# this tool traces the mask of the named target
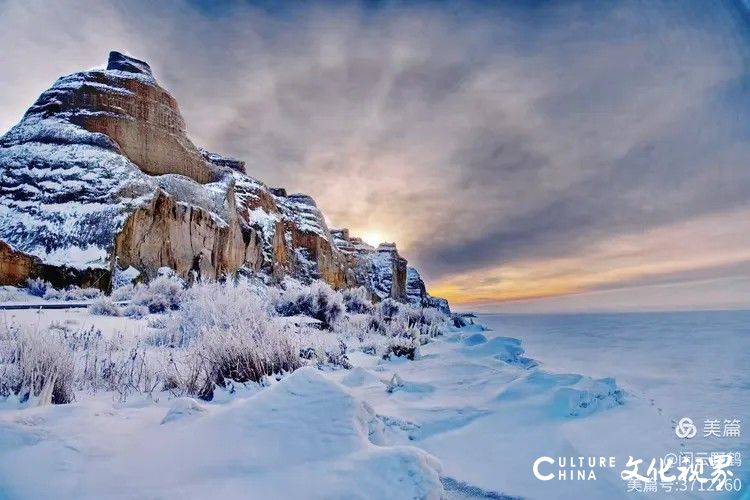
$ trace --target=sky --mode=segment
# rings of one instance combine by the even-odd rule
[[[458,309],[533,312],[734,308],[750,306],[750,173],[747,117],[750,109],[748,10],[739,2],[580,1],[293,3],[91,1],[55,2],[0,0],[0,131],[8,130],[57,76],[104,65],[109,50],[119,50],[149,62],[158,80],[177,98],[192,140],[202,147],[246,160],[248,172],[268,184],[313,195],[332,227],[345,227],[367,238],[397,242],[400,252],[421,271],[432,293],[445,296]]]

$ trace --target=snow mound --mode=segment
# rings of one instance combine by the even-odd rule
[[[29,445],[27,438],[34,434],[25,426],[17,425],[6,429],[0,424],[0,498],[112,498],[112,485],[117,485],[117,498],[300,498],[323,499],[339,498],[440,499],[443,491],[439,478],[441,464],[428,453],[410,446],[381,446],[385,424],[366,403],[312,367],[300,369],[250,397],[210,405],[210,411],[201,411],[201,404],[186,398],[175,401],[164,419],[147,417],[160,411],[122,408],[122,416],[94,417],[100,413],[90,407],[71,405],[46,408],[68,435],[63,439],[46,439],[44,446]],[[31,471],[43,471],[45,481],[31,481]],[[82,419],[95,425],[81,427]]]
[[[600,410],[609,409],[624,404],[624,393],[617,386],[614,378],[593,379],[589,377],[583,377],[573,386],[559,388],[555,391],[552,408],[555,413],[562,416],[586,416]]]
[[[380,443],[380,423],[370,406],[354,397],[342,386],[327,379],[316,368],[308,367],[296,371],[286,378],[229,412],[222,414],[220,418],[227,427],[251,434],[262,434],[269,437],[279,438],[284,435],[284,440],[295,443],[293,456],[276,446],[258,450],[258,440],[250,444],[254,453],[260,452],[260,456],[266,463],[280,465],[335,456],[356,451],[369,443]]]
[[[538,364],[532,359],[522,356],[525,352],[519,339],[508,337],[495,337],[488,341],[484,335],[477,333],[465,339],[463,343],[468,343],[468,347],[465,348],[465,354],[472,356],[489,356],[499,361],[510,364],[515,364],[530,368]],[[484,337],[485,342],[480,338]]]
[[[487,342],[487,337],[483,334],[479,333],[475,333],[463,339],[463,343],[468,346],[474,346],[482,344]]]
[[[175,460],[155,467],[166,477],[182,473],[204,483],[207,491],[212,491],[210,484],[222,484],[221,489],[230,496],[240,496],[250,488],[261,497],[343,498],[359,492],[367,492],[367,496],[382,498],[439,498],[441,491],[438,475],[439,465],[434,458],[413,447],[382,448],[375,445],[383,442],[383,425],[369,405],[351,395],[343,386],[327,379],[315,368],[303,368],[253,397],[233,405],[215,416],[194,420],[191,425],[181,426],[167,439],[176,441],[171,449],[176,457],[197,457],[199,460]],[[242,472],[227,478],[216,474],[217,470],[241,470]]]
[[[192,398],[179,398],[174,403],[160,423],[165,424],[184,419],[184,418],[207,412],[205,406],[200,403],[196,400]]]
[[[439,498],[443,489],[439,481],[439,463],[427,453],[412,447],[381,447],[384,425],[369,405],[350,394],[343,386],[327,379],[315,368],[303,368],[251,398],[231,404],[224,410],[165,429],[166,433],[143,442],[139,457],[159,457],[145,462],[138,477],[146,476],[146,482],[153,481],[159,496],[180,497],[179,486],[189,479],[196,489],[191,493],[196,496],[221,492],[220,496],[239,498],[252,491],[255,498],[345,498],[362,494],[374,498]],[[166,453],[153,453],[158,450],[170,450]]]
[[[376,386],[383,385],[383,382],[375,375],[371,372],[361,367],[355,367],[347,373],[347,375],[340,380],[342,384],[348,387],[355,387]]]
[[[554,374],[538,370],[534,370],[526,376],[513,382],[496,398],[500,401],[536,401],[541,403],[546,414],[555,417],[573,417],[590,415],[598,411],[612,408],[624,404],[624,393],[618,387],[614,378],[593,379],[589,377],[577,374]]]
[[[386,392],[390,394],[400,392],[416,394],[428,394],[434,392],[435,388],[432,384],[403,381],[404,380],[395,372],[386,388]]]

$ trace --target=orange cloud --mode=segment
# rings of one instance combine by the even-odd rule
[[[541,260],[522,260],[443,279],[430,288],[430,293],[446,297],[454,304],[482,304],[561,296],[584,292],[625,286],[647,280],[701,270],[718,268],[750,262],[750,209],[744,209],[701,217],[639,233],[609,238],[589,247],[585,252],[577,255]]]

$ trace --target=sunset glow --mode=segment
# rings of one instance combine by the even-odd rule
[[[488,2],[482,15],[463,17],[424,3],[405,13],[393,7],[369,22],[354,8],[305,18],[292,33],[271,13],[237,10],[232,17],[204,19],[199,31],[212,34],[198,46],[181,26],[194,24],[187,10],[171,16],[150,15],[170,25],[165,31],[131,31],[130,13],[97,4],[103,18],[121,20],[108,30],[84,30],[91,39],[83,46],[53,45],[31,40],[23,51],[9,52],[2,77],[6,90],[0,97],[0,129],[7,130],[58,76],[100,61],[105,47],[126,47],[151,63],[179,104],[195,144],[245,161],[248,174],[272,186],[312,196],[332,228],[346,228],[372,246],[392,241],[433,292],[468,307],[596,293],[604,303],[615,289],[640,304],[642,286],[670,284],[670,300],[699,307],[695,295],[719,297],[728,286],[720,279],[750,278],[749,235],[750,145],[746,136],[747,45],[744,28],[732,21],[734,6],[696,17],[688,7],[678,18],[656,5],[605,2],[580,10],[556,4],[548,9],[529,9],[524,2]],[[46,6],[21,15],[0,34],[7,47],[28,36],[28,18],[65,39],[66,27],[86,14],[85,10]],[[710,278],[713,292],[694,287]],[[717,298],[704,306],[734,306]],[[226,47],[235,47],[232,58],[220,58]],[[734,290],[734,296],[750,295],[749,289]],[[595,19],[597,29],[579,31]],[[642,9],[652,13],[645,27]]]
[[[440,280],[430,289],[432,293],[447,297],[452,303],[473,306],[573,295],[608,296],[605,292],[629,290],[636,296],[643,287],[669,284],[671,294],[681,294],[680,288],[703,287],[710,276],[714,284],[720,284],[722,279],[735,282],[737,278],[735,271],[750,263],[750,233],[738,233],[732,228],[744,226],[750,218],[750,210],[745,209],[695,219],[654,229],[647,232],[606,239],[591,245],[578,255],[560,258],[522,260]],[[676,278],[692,272],[692,279],[682,281]]]
[[[363,241],[371,246],[376,247],[381,243],[385,241],[382,236],[379,232],[371,231],[367,231],[361,236]]]

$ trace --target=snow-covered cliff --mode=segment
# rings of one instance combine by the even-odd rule
[[[407,263],[391,243],[373,249],[344,231],[331,231],[312,197],[272,188],[246,174],[245,163],[196,147],[187,136],[185,124],[175,99],[158,84],[147,63],[112,51],[106,69],[80,72],[58,79],[29,109],[21,121],[0,139],[0,243],[0,283],[17,284],[29,277],[44,277],[60,287],[72,283],[107,288],[115,267],[136,269],[149,278],[161,267],[170,267],[186,278],[214,278],[239,272],[260,274],[273,281],[289,275],[303,280],[322,279],[337,288],[364,285],[374,297],[429,303],[428,296],[416,271],[407,271]]]

